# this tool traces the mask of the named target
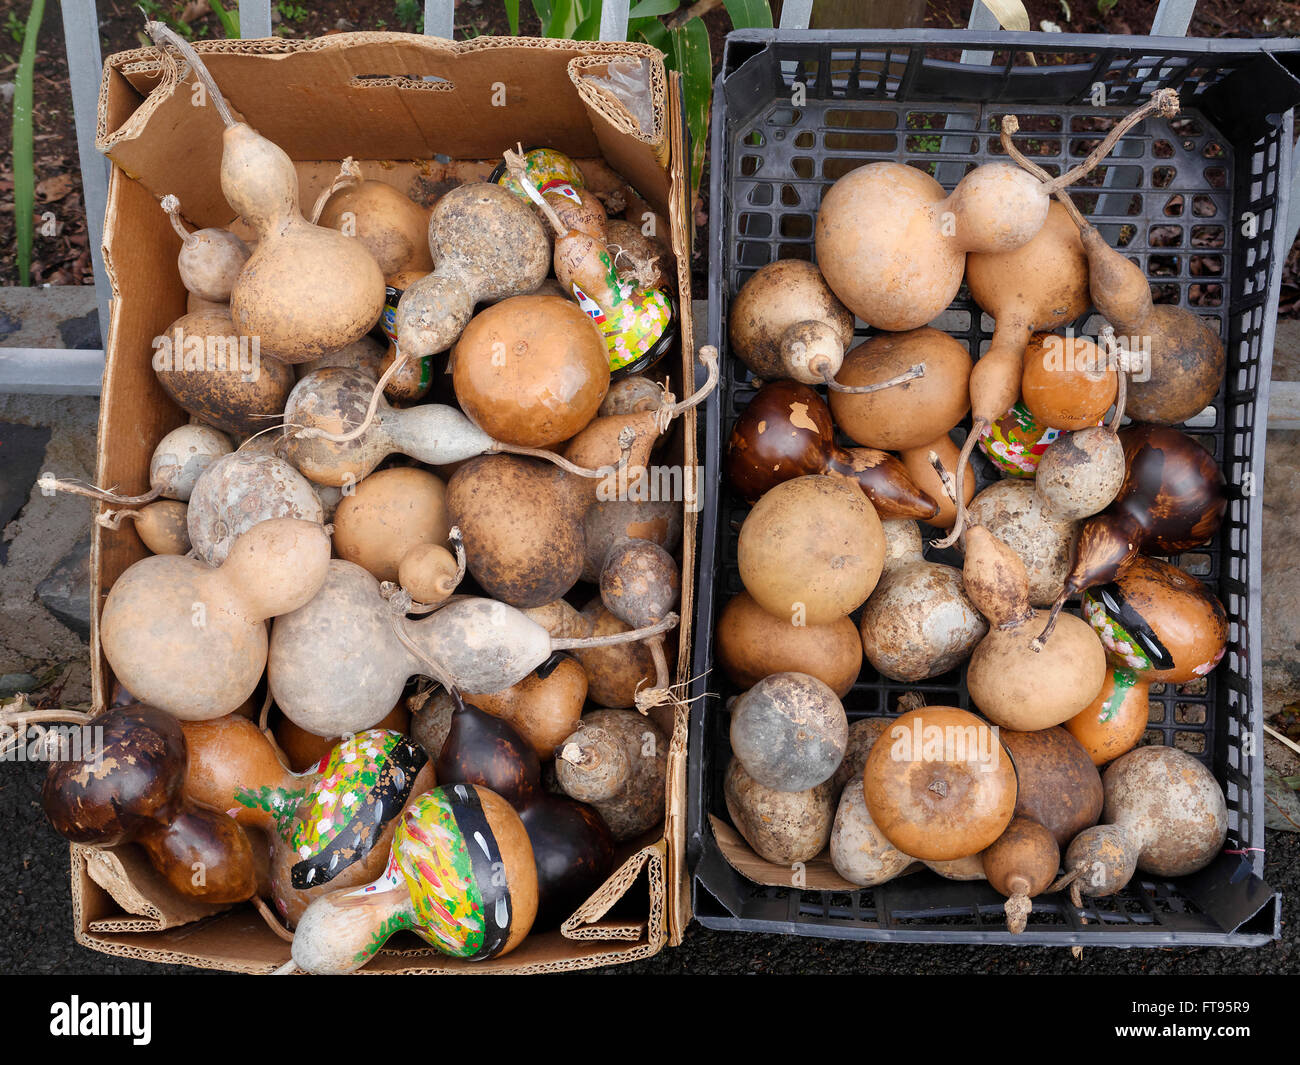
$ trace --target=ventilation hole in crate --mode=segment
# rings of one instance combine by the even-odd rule
[[[944,150],[943,143],[944,138],[938,134],[926,134],[922,135],[915,134],[905,137],[905,147],[908,152],[936,153]],[[959,148],[948,149],[959,152],[963,150]]]
[[[739,236],[760,238],[770,236],[772,232],[772,218],[770,214],[750,213],[742,213],[737,220],[737,232]]]
[[[1149,693],[1152,697],[1160,696],[1164,694],[1166,686],[1164,682],[1157,682],[1150,684]]]
[[[1189,269],[1192,276],[1221,276],[1223,272],[1223,260],[1222,256],[1202,255],[1196,255],[1189,258]]]
[[[1183,230],[1181,226],[1167,225],[1152,225],[1148,231],[1148,246],[1153,248],[1160,247],[1177,247],[1182,244],[1183,236]]]
[[[794,143],[796,147],[805,150],[814,148],[816,143],[816,138],[814,133],[809,130],[803,130],[795,138]]]
[[[1130,224],[1125,224],[1120,227],[1115,243],[1116,248],[1126,248],[1132,241],[1137,233],[1137,228]]]
[[[1212,559],[1207,553],[1183,553],[1179,558],[1179,566],[1187,573],[1200,577],[1208,576],[1211,571]]]
[[[1178,703],[1175,708],[1174,720],[1176,724],[1187,725],[1204,725],[1207,719],[1206,708],[1204,704],[1190,703]]]
[[[800,205],[801,199],[799,189],[791,184],[783,184],[781,190],[781,204],[784,206],[796,206]]]
[[[743,139],[743,144],[750,146],[759,147],[764,146],[766,142],[762,133],[757,130],[751,130]]]
[[[925,161],[913,158],[907,160],[907,164],[927,174],[932,177],[936,176],[938,168],[938,161]]]
[[[1223,306],[1223,286],[1219,284],[1193,284],[1188,291],[1189,302],[1193,307],[1212,306]]]
[[[1219,208],[1212,197],[1203,194],[1193,195],[1192,212],[1195,217],[1213,217],[1219,213]]]
[[[1154,277],[1164,277],[1177,276],[1181,269],[1181,257],[1169,255],[1150,255],[1147,262],[1147,275]]]
[[[772,109],[766,120],[769,125],[786,126],[791,126],[797,123],[802,113],[800,110],[785,106],[777,106]]]
[[[812,237],[814,225],[813,216],[809,214],[784,214],[781,219],[779,227],[780,235],[787,238],[806,239]]]
[[[1152,171],[1152,183],[1155,188],[1165,188],[1171,185],[1176,175],[1176,170],[1172,167],[1155,167]]]
[[[747,156],[742,156],[740,160],[740,174],[743,176],[751,176],[757,173],[761,165],[761,157],[749,155]]]
[[[849,158],[829,157],[823,160],[822,175],[826,181],[832,183],[845,175],[867,164],[869,160]],[[823,197],[830,187],[823,190]]]
[[[1205,179],[1208,185],[1214,189],[1225,189],[1227,185],[1227,171],[1222,167],[1208,167],[1204,172]]]
[[[1191,230],[1191,242],[1193,247],[1202,248],[1223,248],[1225,243],[1225,227],[1212,225],[1194,225]]]
[[[1209,141],[1201,153],[1206,159],[1221,159],[1226,157],[1226,150],[1223,144],[1216,141]]]
[[[791,168],[795,176],[805,180],[810,179],[814,176],[815,172],[814,160],[809,157],[794,157],[791,161]]]
[[[1163,732],[1156,730],[1147,730],[1143,735],[1136,746],[1141,746],[1164,745],[1164,737]]]
[[[1151,150],[1152,154],[1155,158],[1172,158],[1175,154],[1175,150],[1174,146],[1170,141],[1163,139],[1156,139],[1152,144]]]
[[[1180,136],[1196,137],[1202,135],[1203,129],[1195,118],[1185,117],[1171,119],[1169,125],[1172,130]]]
[[[1175,217],[1182,215],[1184,207],[1184,197],[1180,194],[1176,194],[1169,197],[1166,201],[1163,208],[1163,212],[1166,216]]]
[[[747,242],[741,241],[738,247],[738,265],[757,268],[768,264],[771,260],[770,247],[764,243]]]
[[[854,110],[832,109],[825,112],[824,123],[827,127],[834,129],[874,129],[878,130],[895,129],[898,125],[898,116],[894,111],[880,110],[868,108]]]
[[[769,206],[773,201],[773,193],[771,185],[763,184],[753,186],[750,191],[747,198],[748,202],[751,206]]]
[[[1148,706],[1148,725],[1159,725],[1164,723],[1166,714],[1166,709],[1163,703],[1157,700],[1154,695],[1150,695]]]
[[[1151,290],[1153,303],[1160,304],[1179,304],[1181,292],[1178,284],[1163,283],[1152,283]]]
[[[778,248],[778,259],[795,259],[806,261],[812,261],[812,246],[807,244],[780,244]]]
[[[1061,155],[1062,148],[1058,141],[1032,136],[1022,136],[1013,139],[1016,146],[1023,155],[1033,157],[1053,157]],[[1001,137],[997,136],[989,139],[988,146],[991,153],[1002,154]]]
[[[1173,741],[1172,746],[1187,753],[1197,755],[1206,753],[1206,737],[1204,733],[1179,730],[1175,730],[1173,734]]]

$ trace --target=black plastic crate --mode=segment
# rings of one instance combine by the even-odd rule
[[[1272,346],[1284,248],[1273,237],[1285,224],[1293,131],[1291,109],[1300,99],[1300,41],[1198,40],[902,30],[898,31],[739,31],[728,36],[712,114],[708,340],[723,352],[723,378],[703,421],[707,497],[701,523],[688,776],[688,852],[695,917],[708,927],[867,940],[1042,945],[1261,945],[1280,935],[1280,899],[1264,883],[1260,564],[1265,433]],[[949,191],[971,167],[1002,155],[996,120],[1012,110],[1022,121],[1017,143],[1052,174],[1081,160],[1114,120],[1164,86],[1179,90],[1182,107],[1175,119],[1149,119],[1126,137],[1106,163],[1073,190],[1076,203],[1109,240],[1148,271],[1158,302],[1178,302],[1217,322],[1229,357],[1226,380],[1212,407],[1183,427],[1213,451],[1232,492],[1222,528],[1211,543],[1173,560],[1208,583],[1228,611],[1229,641],[1222,665],[1205,681],[1152,689],[1147,741],[1179,746],[1211,766],[1226,794],[1230,826],[1226,853],[1198,874],[1171,883],[1139,874],[1122,894],[1074,908],[1062,894],[1037,898],[1025,933],[1006,932],[1003,899],[984,882],[949,882],[927,871],[857,892],[761,887],[732,869],[718,850],[708,816],[727,820],[721,782],[730,753],[724,700],[737,692],[712,662],[715,614],[741,588],[736,563],[737,530],[748,508],[724,480],[720,463],[732,423],[754,393],[747,368],[728,357],[725,326],[730,298],[754,271],[776,258],[814,258],[814,220],[824,192],[843,173],[867,162],[885,159],[922,165]],[[963,669],[909,686],[880,677],[866,661],[845,706],[849,716],[896,715],[899,695],[920,689],[929,703],[969,707]],[[993,327],[963,289],[937,325],[982,353]],[[996,478],[977,448],[975,463],[978,487]],[[959,564],[959,555],[927,549],[927,556]],[[1077,321],[1079,331],[1096,333],[1094,314]],[[872,332],[857,322],[858,342]],[[962,50],[982,51],[991,65]]]

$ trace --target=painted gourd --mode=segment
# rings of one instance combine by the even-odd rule
[[[726,459],[727,478],[747,502],[754,503],[769,489],[793,478],[816,474],[834,474],[856,482],[883,518],[916,518],[927,520],[936,516],[940,507],[916,485],[898,458],[874,448],[844,449],[835,444],[831,412],[819,395],[808,385],[786,379],[766,383],[750,401],[732,428]]]
[[[330,550],[329,538],[321,525],[290,518],[274,518],[257,525],[236,540],[225,562],[215,569],[196,559],[170,555],[152,555],[130,566],[110,588],[99,622],[104,654],[115,675],[136,697],[187,720],[210,719],[233,711],[252,695],[267,664],[268,639],[265,619],[299,609],[315,595],[325,582]]]
[[[293,962],[308,973],[327,975],[356,971],[372,958],[394,932],[410,930],[447,956],[474,962],[510,953],[530,931],[537,909],[537,879],[531,844],[521,819],[507,802],[487,789],[455,783],[424,793],[400,817],[385,873],[369,885],[330,893],[312,903],[297,926],[292,949]]]
[[[1135,671],[1144,681],[1182,684],[1207,675],[1219,664],[1226,647],[1228,628],[1224,608],[1202,582],[1165,560],[1140,556],[1113,582],[1090,590],[1083,596],[1082,613],[1097,632],[1113,664]]]
[[[75,843],[96,847],[114,847],[133,842],[143,847],[153,865],[180,895],[208,903],[228,904],[250,899],[257,889],[257,871],[253,851],[243,829],[222,812],[194,802],[184,791],[188,753],[180,722],[165,711],[140,703],[99,714],[84,731],[101,730],[98,763],[68,760],[52,762],[43,787],[42,802],[46,815],[56,832]]]
[[[1086,750],[1095,765],[1103,766],[1135,747],[1141,739],[1149,722],[1149,681],[1129,669],[1111,665],[1101,691],[1095,700],[1077,715],[1065,722],[1064,726]]]
[[[1040,460],[1049,447],[1060,435],[1061,431],[1038,422],[1021,401],[1017,401],[1009,410],[983,429],[978,445],[1002,475],[1017,478],[1034,478]]]
[[[299,920],[309,903],[327,891],[368,883],[383,872],[398,815],[413,798],[434,785],[434,775],[422,748],[397,732],[372,729],[338,741],[314,767],[297,774],[285,767],[270,742],[248,718],[232,716],[210,721],[184,723],[183,728],[191,755],[184,785],[187,796],[226,812],[240,824],[263,830],[272,843],[271,886],[275,906],[292,927]]]

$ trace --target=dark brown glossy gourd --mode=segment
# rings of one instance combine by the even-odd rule
[[[1209,542],[1219,527],[1227,504],[1226,481],[1214,458],[1192,438],[1175,429],[1137,423],[1118,433],[1125,453],[1126,475],[1116,498],[1105,511],[1084,523],[1077,543],[1075,561],[1037,645],[1050,634],[1054,622],[1067,598],[1118,578],[1140,553],[1175,554]]]
[[[1032,732],[1024,732],[1005,729],[1000,731],[999,738],[1010,753],[1017,773],[1018,789],[1015,815],[1038,823],[1050,831],[1060,848],[1064,849],[1079,832],[1097,823],[1101,813],[1104,798],[1100,775],[1087,752],[1065,728],[1058,726]]]
[[[918,487],[900,460],[886,452],[871,448],[844,449],[835,444],[831,410],[812,387],[792,380],[780,380],[767,383],[755,395],[732,429],[727,455],[727,474],[733,485],[751,504],[777,484],[794,478],[816,474],[838,475],[857,483],[883,518],[934,518],[940,506]]]
[[[92,763],[69,760],[53,762],[46,777],[42,795],[45,814],[56,831],[73,842],[102,848],[137,842],[176,891],[187,897],[219,905],[247,900],[256,892],[257,876],[253,852],[241,826],[225,814],[196,803],[182,794],[189,754],[179,721],[168,713],[141,703],[106,712],[95,718],[93,728],[102,729],[102,756],[95,770]]]
[[[552,795],[542,787],[540,762],[529,743],[507,722],[462,701],[452,714],[451,726],[435,766],[440,784],[465,783],[486,787],[502,796],[517,810],[529,836],[537,868],[539,910],[534,929],[555,927],[572,913],[612,871],[614,855],[612,833],[595,809],[565,796]]]

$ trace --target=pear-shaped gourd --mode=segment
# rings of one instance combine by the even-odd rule
[[[209,719],[232,712],[252,695],[267,663],[267,618],[298,609],[313,597],[325,581],[330,551],[329,538],[321,525],[285,517],[262,522],[237,539],[224,563],[216,569],[199,560],[173,555],[153,555],[134,564],[121,575],[109,591],[99,623],[104,653],[117,679],[138,698],[187,720]]]

